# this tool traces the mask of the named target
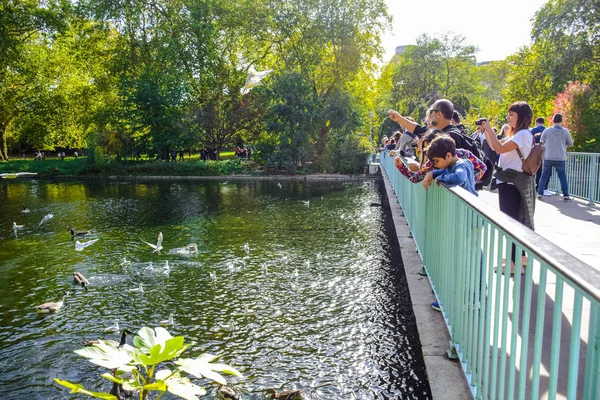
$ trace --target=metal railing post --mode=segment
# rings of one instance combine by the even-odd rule
[[[598,156],[592,156],[590,161],[591,167],[591,171],[590,175],[589,186],[588,205],[593,205],[596,199],[595,197],[597,185]]]

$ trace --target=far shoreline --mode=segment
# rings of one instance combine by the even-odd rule
[[[281,175],[262,175],[240,174],[227,175],[205,176],[181,175],[43,175],[31,176],[18,178],[18,180],[72,180],[70,181],[83,180],[116,181],[164,181],[168,180],[177,181],[369,181],[382,179],[380,174],[355,174],[357,175],[317,173],[318,174],[296,175],[283,174]]]

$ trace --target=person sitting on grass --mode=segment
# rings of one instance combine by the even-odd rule
[[[435,170],[428,172],[423,182],[423,185],[427,191],[433,180],[439,185],[439,183],[445,183],[459,186],[470,192],[476,196],[478,195],[475,189],[474,165],[469,161],[457,157],[456,152],[456,146],[454,140],[446,135],[440,135],[432,141],[427,151],[428,157],[436,168]]]

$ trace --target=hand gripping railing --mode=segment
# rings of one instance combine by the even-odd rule
[[[387,154],[382,154],[382,166],[398,198],[444,316],[451,338],[449,356],[458,356],[475,399],[536,399],[541,398],[600,399],[600,272],[567,253],[529,229],[462,189],[434,185],[426,192],[421,184],[414,184],[400,174]],[[513,244],[516,256],[516,274],[510,275],[510,260]],[[503,269],[502,260],[509,260]],[[527,257],[522,261],[522,251]]]

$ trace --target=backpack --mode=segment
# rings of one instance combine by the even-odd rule
[[[527,158],[524,158],[518,146],[516,150],[522,162],[522,169],[524,173],[531,176],[535,174],[538,170],[542,164],[543,160],[543,156],[545,151],[545,146],[543,142],[537,143],[535,141],[535,136],[532,136],[533,145],[530,153]]]
[[[481,190],[483,186],[486,186],[490,184],[493,176],[494,165],[486,155],[483,150],[479,141],[468,136],[463,133],[455,126],[451,126],[445,133],[449,134],[455,142],[457,148],[461,148],[469,151],[486,165],[487,169],[480,181],[476,183],[475,188],[477,190]]]

